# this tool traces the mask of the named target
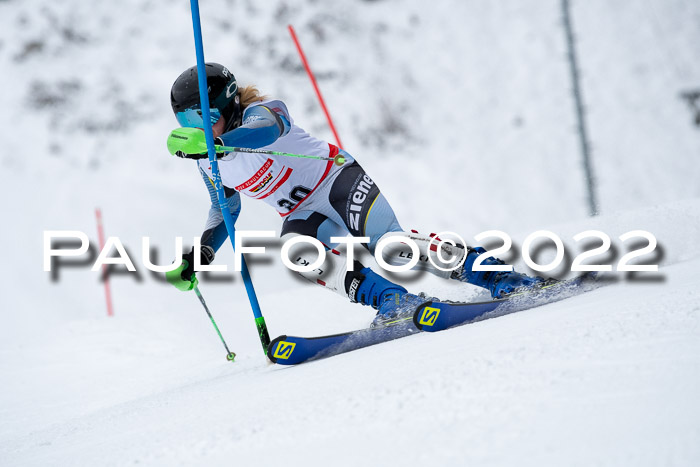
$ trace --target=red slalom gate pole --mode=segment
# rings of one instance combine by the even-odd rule
[[[329,125],[334,136],[338,147],[342,148],[343,147],[329,112],[326,106],[315,78],[311,70],[305,55],[302,49],[292,25],[288,25],[288,29],[297,49],[306,71],[311,81],[322,108],[328,121]]]
[[[105,294],[107,307],[107,315],[110,317],[114,315],[111,296],[111,292],[109,284],[109,278],[107,274],[107,267],[104,263],[102,267],[105,290]],[[105,242],[104,238],[104,234],[101,211],[98,207],[95,210],[98,231],[98,235],[100,246],[100,252],[104,249]]]

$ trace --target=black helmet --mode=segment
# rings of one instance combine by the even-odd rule
[[[208,94],[213,123],[222,115],[226,120],[225,133],[239,126],[241,122],[240,98],[235,77],[226,67],[216,63],[206,63],[205,67],[207,78]],[[197,72],[197,67],[193,66],[182,73],[175,81],[171,90],[171,105],[180,125],[188,127],[201,127],[202,123],[200,99]]]

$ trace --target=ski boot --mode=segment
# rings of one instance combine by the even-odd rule
[[[479,247],[473,248],[468,246],[468,253],[462,268],[455,270],[452,275],[453,280],[454,279],[488,289],[493,299],[503,298],[515,292],[534,288],[538,288],[553,281],[552,279],[546,281],[541,277],[532,277],[516,272],[500,271],[472,271],[472,267],[475,260],[478,256],[486,252],[485,248]],[[500,265],[505,264],[502,260],[492,257],[490,257],[481,262],[484,265]]]
[[[384,295],[384,300],[380,305],[376,316],[371,324],[371,327],[384,326],[402,319],[413,316],[413,314],[420,305],[432,300],[422,294],[416,295],[406,292],[395,292]]]
[[[358,280],[360,284],[350,285],[349,290],[355,289],[354,294],[349,294],[351,300],[362,304],[371,306],[378,310],[377,314],[370,327],[386,325],[406,315],[412,315],[419,305],[428,301],[429,299],[408,293],[405,288],[384,278],[370,269],[365,267],[360,272],[360,276],[352,280]]]

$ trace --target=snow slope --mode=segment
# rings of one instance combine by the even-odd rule
[[[423,1],[308,2],[202,1],[207,58],[228,64],[243,83],[253,83],[287,102],[298,123],[322,137],[332,138],[284,27],[295,24],[346,146],[376,180],[407,229],[456,231],[468,239],[488,228],[509,232],[517,249],[532,230],[550,229],[566,241],[569,261],[582,249],[571,238],[583,230],[601,229],[614,239],[613,263],[631,246],[617,240],[625,232],[643,228],[660,241],[656,253],[640,259],[661,264],[659,274],[642,274],[568,301],[432,335],[420,335],[290,369],[266,364],[241,282],[234,274],[228,282],[203,281],[202,291],[238,360],[231,365],[195,296],[174,291],[139,267],[140,276],[121,274],[112,277],[116,317],[106,318],[100,278],[87,267],[62,269],[56,282],[41,268],[44,230],[82,230],[96,243],[94,207],[103,209],[107,234],[119,236],[139,265],[142,236],[150,236],[162,262],[170,262],[174,237],[199,235],[207,213],[207,196],[192,164],[167,156],[164,139],[175,124],[166,96],[173,79],[194,61],[187,2],[126,0],[116,13],[113,2],[0,1],[0,87],[6,111],[0,113],[3,147],[0,153],[0,245],[5,246],[0,299],[0,465],[220,465],[282,462],[293,465],[462,465],[697,465],[700,461],[700,325],[696,271],[700,263],[700,134],[678,93],[700,85],[700,64],[693,53],[700,38],[700,6],[689,0],[646,0],[642,2],[574,2],[572,6],[603,216],[587,218],[559,1],[440,2],[427,12]],[[271,334],[315,335],[364,327],[374,312],[301,282],[282,267],[273,244],[268,259],[251,260],[252,275]],[[469,286],[422,276],[401,278],[406,287],[450,299],[472,299],[480,292]],[[279,218],[271,209],[245,202],[238,228],[279,230]],[[227,246],[218,254],[218,264],[233,264]],[[520,271],[525,267],[516,254],[509,258]]]
[[[0,457],[5,465],[218,465],[234,463],[285,462],[289,464],[388,465],[694,465],[700,457],[700,408],[696,397],[700,387],[700,304],[695,271],[700,267],[699,251],[686,246],[682,258],[668,253],[660,273],[637,281],[623,281],[566,301],[438,333],[418,335],[290,369],[264,363],[242,295],[231,303],[230,291],[207,287],[222,330],[239,356],[235,364],[228,363],[202,311],[193,302],[179,310],[120,311],[116,318],[73,321],[54,327],[37,341],[23,337],[16,347],[4,345],[1,372],[4,376]],[[348,315],[358,310],[327,295],[299,310],[288,303],[304,303],[305,289],[263,294],[261,300],[273,334],[330,332],[341,326],[322,317]],[[660,207],[678,228],[680,218],[698,220],[700,201],[679,208]],[[606,230],[619,223],[642,223],[655,208],[630,215],[598,220]],[[679,251],[672,234],[657,228],[667,251]],[[344,316],[344,330],[368,321],[370,315],[360,309],[356,323]],[[698,231],[696,222],[691,229],[675,233],[677,239]]]

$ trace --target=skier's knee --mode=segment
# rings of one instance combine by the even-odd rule
[[[347,265],[347,256],[334,249],[326,250],[326,260],[318,267],[305,271],[295,271],[305,279],[318,284],[345,297],[349,298],[351,302],[356,302],[376,308],[382,296],[389,291],[406,292],[404,288],[384,278],[370,269],[363,266],[359,261],[355,260],[349,271]],[[288,258],[292,264],[299,266],[308,266],[317,261],[318,255],[316,248],[307,243],[300,243],[288,248]],[[294,234],[286,234],[281,239],[285,242],[294,237]]]
[[[347,271],[347,257],[334,249],[327,249],[325,252],[325,259],[321,265],[311,270],[299,271],[294,271],[305,279],[320,285],[339,294],[347,297],[348,293],[349,281],[348,276],[355,271],[360,271],[364,266],[356,260],[353,265],[352,271]],[[287,257],[292,264],[301,268],[307,268],[318,260],[318,251],[313,245],[304,242],[291,246],[287,252]],[[296,234],[290,233],[282,236],[283,243],[297,236]]]
[[[392,237],[402,237],[406,240],[396,239],[385,246],[380,252],[383,260],[388,264],[394,266],[403,266],[411,262],[414,258],[414,251],[411,247],[410,241],[417,247],[418,261],[412,269],[426,271],[443,278],[450,278],[453,271],[460,267],[465,258],[466,250],[463,245],[452,245],[435,238],[431,235],[422,235],[414,231],[409,232],[389,232],[383,235],[379,241],[379,244]],[[438,244],[440,249],[438,253]]]

